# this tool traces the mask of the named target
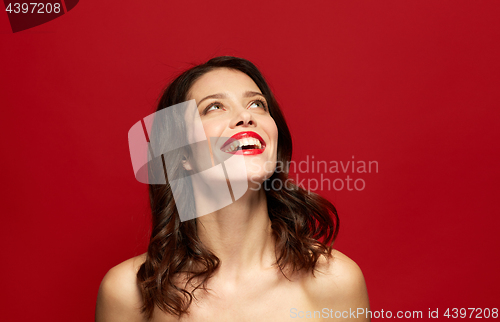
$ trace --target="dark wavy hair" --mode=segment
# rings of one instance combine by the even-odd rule
[[[276,265],[284,276],[303,270],[313,274],[318,260],[323,255],[330,258],[333,244],[338,233],[339,221],[336,209],[330,202],[318,195],[305,190],[288,179],[288,166],[292,155],[292,139],[284,117],[274,96],[261,73],[250,61],[228,55],[211,59],[184,72],[166,87],[158,102],[157,112],[170,106],[184,102],[193,83],[203,75],[215,69],[226,68],[243,72],[251,78],[261,91],[268,103],[270,114],[278,128],[277,162],[286,167],[275,171],[268,181],[278,180],[288,183],[280,190],[266,189],[268,212],[275,241]],[[196,220],[181,221],[172,192],[172,187],[168,184],[157,185],[149,184],[150,203],[152,212],[152,231],[145,261],[141,266],[137,274],[138,284],[142,294],[143,304],[142,311],[148,320],[152,318],[155,306],[167,313],[180,317],[187,312],[197,289],[205,289],[208,280],[216,272],[220,262],[219,258],[204,246],[198,237]],[[167,158],[163,161],[180,165],[183,157],[178,153]],[[188,278],[184,286],[178,281],[182,273]],[[189,192],[192,187],[186,186],[182,188]],[[194,290],[188,291],[188,284],[193,286]],[[177,170],[182,173],[183,168],[179,166]],[[170,120],[173,125],[181,123]]]

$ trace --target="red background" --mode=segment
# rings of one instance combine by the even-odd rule
[[[294,138],[295,161],[314,155],[316,160],[377,160],[379,173],[350,175],[366,181],[364,191],[322,191],[338,208],[342,225],[336,247],[356,261],[365,273],[372,310],[423,310],[452,307],[498,307],[500,279],[498,202],[499,162],[500,6],[498,1],[283,1],[279,2],[141,1],[81,1],[72,11],[39,27],[12,34],[6,13],[0,13],[0,86],[2,167],[0,241],[2,251],[0,319],[6,321],[92,321],[99,282],[109,268],[146,250],[149,225],[147,188],[134,179],[128,148],[127,131],[136,122],[153,111],[155,99],[166,82],[193,63],[200,63],[216,55],[234,55],[249,59],[261,69],[271,85],[285,113]]]

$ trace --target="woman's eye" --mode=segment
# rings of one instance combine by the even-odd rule
[[[222,109],[222,107],[218,104],[214,104],[208,107],[207,108],[205,111],[205,113],[208,112],[215,110]]]
[[[261,101],[255,101],[251,103],[250,107],[254,107],[261,108],[265,110],[266,110],[266,105]]]

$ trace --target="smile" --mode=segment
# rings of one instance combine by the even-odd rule
[[[249,155],[262,154],[266,147],[266,145],[264,141],[261,136],[256,133],[252,131],[248,131],[244,132],[240,132],[234,135],[226,141],[220,149],[222,151],[227,153],[236,154]]]

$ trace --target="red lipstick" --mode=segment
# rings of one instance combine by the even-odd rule
[[[237,133],[227,140],[220,149],[222,151],[227,153],[243,155],[254,155],[263,153],[266,147],[266,143],[265,142],[260,135],[255,132],[251,131],[246,131]]]

